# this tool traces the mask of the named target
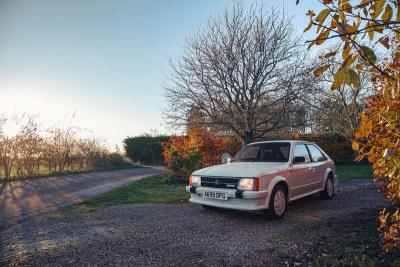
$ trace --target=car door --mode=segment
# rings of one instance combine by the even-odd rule
[[[307,147],[309,151],[311,158],[312,161],[310,165],[311,169],[311,176],[314,182],[313,190],[321,189],[323,187],[323,183],[326,169],[326,163],[327,159],[319,149],[313,144],[307,144]]]
[[[311,159],[307,148],[305,144],[299,143],[295,143],[294,145],[292,159],[292,167],[291,167],[289,184],[290,190],[290,198],[295,198],[299,196],[303,195],[311,191],[314,181],[311,175]],[[305,161],[298,163],[293,162],[295,157],[304,157]]]

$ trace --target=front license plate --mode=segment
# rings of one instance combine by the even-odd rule
[[[228,197],[227,193],[223,192],[206,191],[203,191],[203,197],[206,198],[222,200],[227,200],[228,198]]]

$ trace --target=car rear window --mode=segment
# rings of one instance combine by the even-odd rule
[[[325,161],[326,159],[326,158],[320,150],[314,145],[307,145],[308,148],[310,152],[312,160],[315,161]]]

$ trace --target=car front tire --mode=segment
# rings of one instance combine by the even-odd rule
[[[287,208],[287,191],[285,187],[281,185],[277,185],[272,192],[269,204],[269,208],[267,212],[268,217],[278,220],[283,218]]]
[[[320,192],[320,194],[321,198],[329,200],[333,198],[335,189],[333,180],[331,176],[329,176],[326,182],[326,184],[324,190]]]

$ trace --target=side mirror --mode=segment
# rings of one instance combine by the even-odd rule
[[[230,154],[229,153],[225,153],[221,156],[221,160],[222,164],[230,163],[230,162],[232,158]]]
[[[304,163],[305,161],[305,157],[301,156],[296,156],[294,159],[294,163]]]

